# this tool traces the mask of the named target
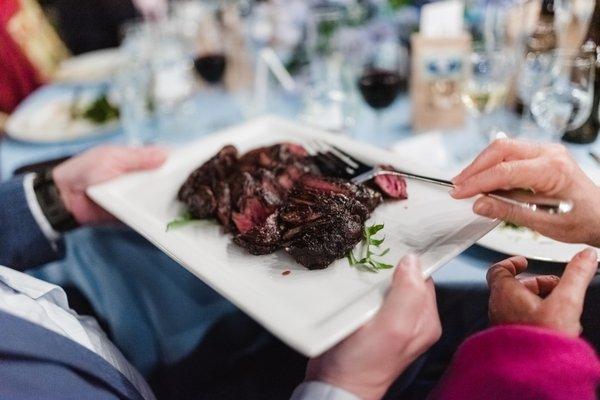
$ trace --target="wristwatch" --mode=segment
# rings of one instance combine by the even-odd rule
[[[33,182],[33,186],[36,198],[44,215],[54,230],[61,233],[77,228],[79,225],[72,214],[68,211],[63,202],[57,187],[52,176],[52,168],[36,175]]]

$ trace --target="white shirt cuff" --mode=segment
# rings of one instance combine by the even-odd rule
[[[36,176],[33,172],[29,174],[25,175],[23,182],[26,199],[30,210],[41,231],[48,240],[53,244],[60,239],[61,235],[53,229],[43,212],[37,200],[33,186],[33,182]]]
[[[315,381],[310,381],[303,383],[296,388],[291,397],[290,400],[360,400],[360,398],[353,394],[347,391],[332,385],[323,382]]]

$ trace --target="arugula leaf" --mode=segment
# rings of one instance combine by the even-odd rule
[[[352,250],[347,253],[347,258],[350,265],[360,269],[372,272],[377,272],[382,269],[386,269],[393,268],[393,266],[374,259],[373,256],[382,257],[389,253],[390,249],[388,247],[380,253],[374,253],[372,248],[379,248],[385,240],[385,236],[380,239],[373,237],[384,228],[384,224],[376,224],[369,227],[365,227],[363,230],[364,243],[367,245],[363,247],[364,254],[360,254],[358,259]]]
[[[187,211],[181,215],[177,218],[171,221],[167,224],[166,229],[167,232],[172,229],[180,228],[180,227],[188,225],[199,220],[193,217],[189,211]]]
[[[84,118],[96,124],[103,124],[112,120],[119,118],[120,114],[119,108],[115,106],[108,100],[108,96],[104,93],[96,98],[92,103],[87,106],[84,110],[80,111],[76,117]]]
[[[384,224],[377,224],[370,227],[366,228],[366,232],[367,232],[369,236],[373,236],[383,229],[384,228]]]

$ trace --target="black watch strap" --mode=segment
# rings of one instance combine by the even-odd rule
[[[59,191],[54,182],[51,168],[41,173],[37,174],[33,182],[33,186],[36,198],[44,215],[54,230],[58,232],[63,233],[76,228],[79,226],[74,217],[66,208],[61,198]]]

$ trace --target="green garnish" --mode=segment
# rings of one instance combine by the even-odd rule
[[[190,224],[199,220],[193,217],[189,211],[187,211],[181,215],[177,218],[168,223],[166,227],[166,231],[168,232],[169,230],[179,228]]]
[[[379,249],[385,240],[385,237],[378,239],[374,237],[384,228],[384,224],[376,224],[369,227],[365,227],[363,231],[364,244],[363,249],[365,254],[359,254],[358,259],[352,250],[347,254],[347,258],[351,267],[352,266],[364,269],[371,272],[377,272],[382,269],[388,269],[393,268],[393,266],[377,260],[373,257],[383,257],[390,251],[389,247],[383,250]]]
[[[83,118],[97,124],[102,124],[115,119],[118,119],[120,114],[119,108],[110,103],[106,94],[102,94],[95,99],[92,103],[76,114],[77,117]]]
[[[515,229],[519,229],[523,228],[522,226],[515,224],[511,222],[503,221],[502,223],[502,227],[506,228]]]

